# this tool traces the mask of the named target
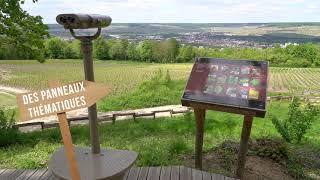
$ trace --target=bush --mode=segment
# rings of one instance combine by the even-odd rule
[[[109,55],[108,54],[110,48],[109,47],[107,42],[104,38],[100,36],[100,37],[96,39],[93,43],[93,51],[94,57],[96,57],[98,59],[103,60],[107,60],[109,59]]]
[[[19,141],[20,137],[20,133],[18,129],[13,127],[13,126],[15,123],[15,111],[10,112],[10,111],[4,108],[0,108],[0,147],[2,147],[10,145],[15,143]]]
[[[275,116],[271,115],[272,122],[275,127],[277,130],[285,140],[286,141],[290,143],[294,142],[299,144],[306,133],[308,129],[310,129],[313,122],[319,111],[313,106],[309,103],[304,106],[300,103],[297,97],[294,97],[292,102],[290,104],[288,114],[288,118],[281,120]]]
[[[281,164],[284,164],[288,158],[288,148],[286,144],[282,139],[276,139],[272,138],[264,137],[263,138],[255,139],[250,148],[250,149],[253,153],[261,157],[268,158],[272,159]]]
[[[48,58],[55,59],[61,59],[65,58],[65,49],[67,46],[67,42],[64,40],[60,38],[54,37],[55,38],[51,38],[45,41],[45,54]]]
[[[15,110],[14,112],[13,110],[11,114],[10,111],[2,107],[0,107],[0,129],[8,129],[12,128],[12,127],[15,123]]]

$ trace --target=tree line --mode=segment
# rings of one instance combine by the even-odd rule
[[[291,44],[285,47],[278,45],[272,48],[259,49],[257,48],[226,48],[204,47],[198,47],[180,44],[177,40],[172,38],[170,39],[160,41],[152,40],[146,40],[139,42],[130,42],[125,39],[107,39],[100,37],[93,42],[94,51],[93,54],[96,59],[103,60],[125,60],[145,62],[166,63],[177,63],[192,62],[195,57],[207,57],[231,59],[243,59],[264,60],[268,60],[271,66],[292,67],[320,67],[320,44],[307,43],[298,45]],[[47,59],[78,59],[82,58],[80,43],[78,40],[64,40],[57,37],[49,38],[44,41],[44,47],[43,56]],[[29,51],[19,51],[19,49],[13,45],[4,43],[6,41],[1,41],[0,46],[0,59],[34,59],[39,55]]]

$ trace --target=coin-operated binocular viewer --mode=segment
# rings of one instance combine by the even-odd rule
[[[61,148],[54,153],[50,161],[49,167],[55,177],[62,179],[68,179],[77,180],[81,179],[85,180],[90,179],[104,179],[113,180],[122,179],[125,173],[134,163],[137,157],[137,153],[131,151],[119,150],[112,150],[100,149],[96,103],[88,108],[88,114],[90,131],[91,149],[86,147],[76,147],[71,149]],[[94,82],[94,77],[92,53],[92,41],[100,36],[101,29],[110,25],[112,20],[109,16],[92,14],[61,14],[56,17],[56,21],[66,29],[69,29],[73,37],[81,41],[81,48],[84,58],[84,68],[85,80]],[[74,29],[88,29],[91,28],[97,28],[97,32],[92,35],[77,35]],[[70,163],[65,163],[67,158]],[[70,161],[70,159],[74,159],[74,161]]]
[[[106,27],[110,25],[112,20],[109,16],[98,15],[78,14],[61,14],[56,17],[56,21],[60,24],[64,26],[65,29],[69,29],[72,35],[75,39],[79,39],[81,42],[81,48],[83,53],[84,59],[84,66],[85,80],[94,81],[93,61],[92,58],[92,41],[100,36],[101,28]],[[88,111],[90,127],[92,150],[93,153],[99,153],[100,151],[98,132],[97,125],[97,118],[96,105],[94,105],[90,107],[89,106]],[[97,32],[91,36],[80,36],[76,35],[74,29],[87,29],[89,28],[98,28]]]

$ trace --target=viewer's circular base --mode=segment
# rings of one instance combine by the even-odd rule
[[[94,154],[91,152],[91,148],[85,147],[75,147],[74,149],[76,156],[77,163],[80,173],[81,180],[92,180],[96,179],[103,180],[122,180],[124,175],[129,169],[137,159],[137,153],[132,151],[120,150],[111,150],[101,149],[101,154]],[[49,168],[52,172],[55,177],[64,180],[71,180],[71,177],[69,168],[69,164],[67,160],[65,151],[63,147],[54,152],[52,156],[49,164]]]

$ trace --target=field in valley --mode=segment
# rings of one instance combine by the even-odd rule
[[[94,61],[96,81],[111,87],[112,91],[110,95],[104,100],[98,102],[98,107],[100,111],[110,111],[117,110],[134,109],[172,104],[179,104],[181,95],[192,67],[192,63],[172,64],[159,64],[124,61]],[[21,89],[36,90],[48,87],[48,81],[53,80],[58,80],[65,83],[84,79],[83,70],[83,64],[81,60],[49,60],[45,63],[41,64],[36,61],[24,60],[8,60],[4,61],[0,61],[0,93],[3,86]],[[320,74],[320,68],[292,68],[270,67],[269,71],[268,96],[279,95],[308,95],[312,92],[311,96],[320,96],[320,83],[317,78]],[[158,82],[152,84],[149,80],[156,76],[160,69],[164,77],[168,71],[172,80],[171,85],[165,84],[165,79],[162,84]],[[16,105],[15,96],[1,92],[0,97],[1,101],[0,106],[6,106],[13,107]],[[144,83],[149,81],[149,85]]]
[[[0,78],[0,85],[22,88],[31,90],[35,90],[48,87],[48,80],[58,80],[65,83],[84,79],[83,66],[82,60],[49,60],[45,63],[41,64],[36,61],[32,61],[28,60],[24,61],[14,61],[10,60],[6,61],[0,60],[0,70],[6,70],[6,78]],[[172,79],[176,80],[179,79],[185,79],[187,78],[192,66],[191,64],[159,64],[137,63],[125,61],[126,62],[112,61],[94,61],[95,81],[105,84],[112,87],[112,95],[119,95],[129,92],[143,82],[149,79],[160,69],[164,71],[169,71]]]
[[[0,61],[0,70],[4,70],[5,75],[0,76],[0,85],[23,88],[33,90],[40,89],[46,87],[49,80],[55,80],[57,79],[64,83],[75,81],[84,78],[83,71],[83,65],[81,60],[49,60],[44,64],[40,64],[35,61],[15,61],[9,60],[7,61]],[[125,94],[131,91],[144,81],[149,80],[160,68],[164,72],[169,71],[172,79],[177,80],[186,80],[192,67],[192,63],[176,64],[153,64],[132,62],[106,61],[95,61],[95,77],[97,82],[106,84],[112,87],[112,95],[120,95]],[[320,68],[290,68],[270,67],[269,72],[269,79],[268,90],[272,93],[291,93],[300,94],[304,92],[304,90],[320,90],[320,81],[317,80],[320,75]]]
[[[303,94],[312,92],[316,94],[319,93],[320,87],[319,74],[320,76],[320,69],[318,68],[270,68],[269,73],[269,79],[268,88],[269,92],[281,92],[286,93]]]

